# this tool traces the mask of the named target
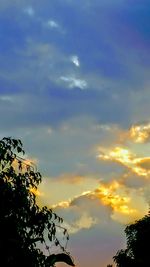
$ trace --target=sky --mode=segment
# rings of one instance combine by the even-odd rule
[[[0,103],[1,123],[0,138],[11,136],[22,140],[26,153],[26,157],[35,163],[43,176],[43,180],[37,195],[37,201],[42,205],[53,207],[56,212],[63,217],[65,226],[70,234],[69,250],[73,256],[77,267],[105,267],[112,262],[112,258],[118,250],[125,247],[125,241],[124,229],[127,224],[131,223],[147,214],[149,205],[150,181],[150,53],[150,2],[146,0],[51,0],[36,1],[32,0],[0,0]]]

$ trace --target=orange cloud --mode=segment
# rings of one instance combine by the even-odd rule
[[[115,181],[113,181],[113,182],[107,185],[108,184],[101,184],[97,190],[95,192],[96,196],[102,201],[104,205],[108,205],[112,207],[114,211],[117,211],[121,213],[129,215],[135,212],[136,210],[129,207],[130,199],[127,195],[127,193],[125,194],[121,193],[123,192],[118,192],[121,186],[120,186],[119,182]]]
[[[99,199],[101,203],[112,208],[112,219],[116,220],[122,223],[128,223],[137,219],[143,216],[147,213],[148,209],[148,205],[144,199],[142,190],[140,189],[130,189],[125,186],[118,181],[113,181],[107,184],[103,184],[101,183],[99,187],[91,194],[93,194]]]
[[[87,224],[91,222],[91,227],[93,226],[93,222],[97,223],[101,221],[100,217],[101,215],[100,211],[102,207],[106,207],[110,208],[110,217],[114,220],[124,224],[132,222],[138,219],[147,214],[148,210],[148,204],[145,199],[144,194],[143,196],[144,189],[140,188],[135,189],[126,187],[121,181],[114,180],[108,183],[100,183],[96,189],[92,191],[87,191],[71,199],[59,203],[52,207],[60,210],[64,210],[72,212],[78,212],[81,214],[87,210],[89,214],[93,209],[90,203],[95,203],[95,207],[97,210],[96,220],[90,216],[87,217],[92,218],[88,220]],[[72,233],[84,228],[84,225],[81,224],[78,228],[70,228]],[[82,219],[81,222],[85,222]],[[83,203],[84,201],[84,205],[82,205]],[[72,226],[73,227],[73,223]]]
[[[130,128],[129,132],[131,140],[135,142],[136,143],[144,143],[150,141],[150,123],[146,123],[148,124],[140,124],[134,125]]]
[[[144,170],[145,169],[149,171],[150,171],[150,157],[147,157],[143,158],[139,158],[137,161],[137,166],[138,166]]]
[[[58,202],[57,204],[53,205],[52,204],[52,208],[68,208],[72,205],[73,201],[80,198],[84,196],[91,195],[92,192],[90,191],[86,191],[84,192],[79,195],[74,196],[74,197],[69,199],[65,201]]]
[[[99,148],[100,153],[97,157],[101,160],[118,162],[119,163],[126,167],[131,171],[137,174],[138,175],[143,176],[149,178],[150,172],[150,166],[147,165],[149,165],[148,162],[150,162],[150,158],[145,157],[141,158],[139,158],[127,148],[117,146],[112,149],[106,148]]]

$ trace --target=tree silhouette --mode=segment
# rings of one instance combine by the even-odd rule
[[[124,250],[119,250],[115,256],[113,257],[117,267],[145,267],[150,266],[150,257],[149,252],[150,252],[149,248],[150,234],[150,212],[149,214],[145,216],[141,219],[130,225],[125,228],[125,232],[127,240],[127,248]]]
[[[37,187],[41,181],[42,177],[40,173],[36,170],[34,166],[23,159],[24,152],[22,144],[20,140],[9,138],[3,138],[0,142],[0,262],[2,267],[48,267],[53,266],[58,262],[63,262],[69,265],[74,266],[72,259],[66,251],[66,247],[69,237],[66,229],[61,226],[63,219],[61,218],[50,209],[49,210],[46,206],[41,208],[36,204],[36,193]],[[58,229],[61,229],[66,240],[65,245],[62,245],[58,237]],[[57,254],[52,254],[52,252],[49,248],[49,244],[60,248],[61,253]]]

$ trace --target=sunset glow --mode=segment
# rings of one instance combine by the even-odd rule
[[[0,0],[0,35],[1,39],[0,52],[0,86],[1,138],[10,136],[22,141],[26,155],[19,155],[24,158],[21,171],[15,159],[13,166],[17,172],[25,172],[28,166],[41,173],[42,180],[37,189],[30,189],[36,196],[36,200],[40,207],[45,205],[54,210],[64,220],[63,225],[68,229],[70,236],[68,244],[68,250],[75,259],[76,267],[105,267],[109,264],[113,264],[113,257],[125,244],[124,229],[127,224],[131,223],[145,215],[149,211],[150,195],[150,72],[150,32],[149,28],[150,12],[150,2],[146,0],[82,0],[78,1],[64,0],[44,1],[26,0]],[[7,166],[1,166],[1,170],[6,171]],[[57,267],[64,267],[60,263]]]

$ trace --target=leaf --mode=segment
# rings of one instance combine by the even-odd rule
[[[52,236],[49,232],[48,234],[48,238],[51,242],[52,240]]]
[[[17,152],[20,153],[22,152],[22,148],[18,146],[17,148]]]
[[[73,261],[69,255],[64,253],[59,253],[61,254],[53,254],[47,257],[47,262],[51,265],[49,266],[53,265],[58,262],[63,262],[71,266],[75,266],[73,262]]]
[[[22,170],[22,162],[20,161],[18,161],[18,167],[21,172]]]
[[[59,242],[56,238],[55,243],[55,245],[58,246],[59,244]]]
[[[63,234],[65,235],[67,232],[67,230],[65,228]]]

